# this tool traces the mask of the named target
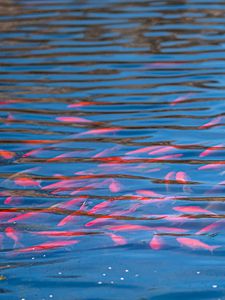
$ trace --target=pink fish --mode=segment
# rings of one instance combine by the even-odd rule
[[[164,244],[162,238],[161,239],[158,235],[154,235],[152,239],[149,244],[150,248],[154,250],[158,250],[162,249]]]
[[[80,196],[76,198],[70,200],[66,202],[61,202],[55,206],[60,207],[66,209],[68,209],[72,207],[76,204],[80,204],[87,200],[88,198],[88,196],[83,195],[81,196]]]
[[[185,229],[174,227],[159,226],[157,227],[153,227],[152,230],[161,232],[166,233],[184,233],[188,231],[189,230]]]
[[[112,240],[115,244],[116,245],[121,246],[127,244],[127,240],[123,237],[122,236],[111,233],[107,233],[107,234]]]
[[[190,93],[184,96],[179,97],[174,100],[169,104],[172,106],[173,106],[177,104],[182,103],[189,99],[189,97],[193,95],[194,94]]]
[[[113,152],[119,149],[119,146],[114,146],[116,147],[109,148],[102,151],[94,155],[92,158],[96,158],[103,157],[106,155],[108,155],[108,154]]]
[[[34,212],[30,212],[23,214],[20,215],[12,218],[7,221],[9,223],[11,223],[25,220],[30,218],[37,217],[41,212],[45,212],[45,210],[41,210],[43,211]]]
[[[142,230],[151,230],[151,228],[147,226],[137,225],[128,224],[126,225],[120,225],[112,226],[108,227],[109,230],[116,231],[128,231],[133,230],[131,231]]]
[[[202,157],[208,156],[209,155],[213,152],[221,150],[225,147],[224,146],[223,144],[220,144],[212,147],[210,147],[202,152],[201,152],[199,156]]]
[[[31,178],[27,177],[19,177],[14,180],[15,184],[21,186],[25,187],[34,186],[40,187],[40,183],[37,181]]]
[[[71,223],[77,216],[77,215],[73,213],[69,215],[62,219],[57,225],[59,227],[66,225],[67,223]]]
[[[224,167],[225,167],[225,163],[223,162],[216,162],[218,163],[208,164],[204,165],[199,167],[198,170],[202,170],[213,169],[218,169]]]
[[[121,187],[120,183],[116,180],[115,179],[111,179],[111,182],[109,186],[110,191],[114,193],[121,191]]]
[[[130,151],[125,154],[130,155],[143,153],[146,153],[150,151],[152,151],[156,149],[160,148],[160,146],[149,146],[147,147],[146,147]]]
[[[160,161],[173,159],[178,158],[183,156],[183,154],[172,154],[174,155],[160,156],[162,157],[153,158],[150,160],[151,162]]]
[[[163,198],[164,196],[164,195],[153,192],[155,191],[147,190],[137,190],[136,193],[140,195],[145,197],[156,198]]]
[[[164,179],[165,180],[166,190],[168,191],[169,190],[169,186],[171,179],[172,181],[175,176],[175,172],[172,171],[168,173],[167,174]]]
[[[212,252],[214,250],[222,246],[212,246],[202,242],[196,239],[181,237],[180,237],[175,240],[179,241],[177,242],[183,246],[193,249],[193,250],[200,249],[208,250]]]
[[[88,214],[94,214],[100,210],[101,210],[109,206],[110,205],[110,201],[106,201],[102,202],[96,205],[90,210],[89,210]]]
[[[216,229],[220,226],[221,226],[221,223],[217,222],[213,223],[203,228],[194,234],[199,235],[203,234],[214,231]]]
[[[111,128],[104,128],[89,130],[85,132],[79,134],[76,136],[87,135],[102,135],[110,133],[113,133],[121,130],[121,128],[119,127],[113,127]]]
[[[72,241],[64,240],[66,241],[62,241],[48,242],[33,246],[16,250],[13,252],[20,253],[25,253],[30,252],[43,251],[57,248],[61,247],[65,247],[71,245],[76,244],[79,242],[74,240]]]
[[[188,182],[188,177],[186,173],[181,171],[180,171],[176,173],[176,181],[181,184],[187,184]]]
[[[76,152],[68,152],[63,154],[62,154],[54,157],[47,160],[47,162],[57,161],[62,159],[64,158],[68,158],[72,157],[76,154],[78,153]]]
[[[35,156],[35,155],[40,153],[43,149],[39,148],[41,149],[38,149],[32,150],[24,154],[23,157],[26,157]]]
[[[171,146],[162,146],[157,149],[149,152],[148,154],[152,155],[156,155],[165,153],[170,152],[175,150],[175,148]]]
[[[218,117],[217,117],[212,120],[211,121],[200,126],[199,125],[199,129],[207,129],[212,127],[218,124],[219,124],[220,120],[221,122],[222,117],[220,116]]]
[[[0,149],[0,157],[1,157],[5,159],[12,159],[16,154],[14,152]]]
[[[17,247],[15,246],[20,245],[19,239],[19,235],[17,231],[12,227],[7,227],[5,230],[5,232],[6,236],[13,240],[14,242],[14,247]]]
[[[77,103],[74,103],[67,106],[70,108],[78,108],[86,106],[93,105],[93,102],[87,101],[81,101]]]
[[[177,206],[173,208],[176,211],[187,213],[200,213],[215,214],[210,211],[206,209],[204,209],[198,206]]]
[[[71,123],[90,123],[93,122],[87,119],[78,117],[73,117],[67,116],[65,117],[58,117],[55,119],[62,122]]]
[[[9,205],[15,205],[20,203],[22,199],[22,197],[10,196],[11,197],[7,197],[4,201],[4,204]]]

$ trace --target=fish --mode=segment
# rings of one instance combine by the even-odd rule
[[[191,95],[192,96],[194,94],[190,93],[184,96],[181,96],[177,98],[170,103],[171,106],[173,106],[177,104],[182,103],[189,99]]]
[[[176,238],[177,242],[182,246],[184,246],[190,248],[194,250],[199,249],[210,250],[208,251],[214,252],[212,251],[218,248],[222,246],[215,245],[217,246],[212,246],[200,241],[196,239],[191,238],[179,237],[180,238]]]
[[[188,179],[189,179],[186,173],[182,171],[180,171],[176,173],[176,180],[179,184],[183,184],[184,186],[183,187],[183,191],[186,192],[191,192],[191,189],[188,187],[184,185],[189,184],[188,183]]]
[[[93,156],[92,157],[92,158],[96,158],[103,157],[108,154],[113,152],[119,149],[119,146],[114,146],[114,147],[106,149],[98,153]]]
[[[18,249],[15,250],[14,253],[25,253],[29,252],[44,251],[54,249],[61,247],[64,247],[76,244],[80,241],[75,240],[71,241],[73,240],[67,241],[69,240],[63,240],[61,241],[47,242],[37,245],[36,245],[29,247]]]
[[[70,200],[66,202],[62,202],[60,203],[55,205],[55,206],[60,207],[66,209],[70,208],[76,204],[80,204],[87,200],[88,198],[88,196],[83,195],[81,196],[80,196],[76,198]]]
[[[91,209],[88,211],[88,214],[94,214],[100,210],[104,209],[109,206],[111,201],[105,201],[103,202],[102,202],[96,205]]]
[[[217,222],[213,223],[203,228],[195,233],[197,235],[206,234],[206,233],[214,231],[216,229],[221,226],[221,223]]]
[[[86,106],[93,105],[93,102],[87,101],[79,101],[79,102],[71,104],[68,105],[69,108],[78,108]]]
[[[20,203],[23,198],[22,197],[11,196],[7,197],[4,201],[4,204],[9,205],[15,205]]]
[[[14,242],[14,247],[18,246],[16,245],[21,245],[21,244],[19,240],[19,235],[17,231],[12,227],[6,227],[5,232],[6,236],[13,240]]]
[[[28,153],[23,154],[22,158],[23,157],[26,157],[35,156],[40,153],[43,149],[44,148],[38,148],[40,149],[36,149],[26,152]]]
[[[172,154],[174,155],[160,156],[162,157],[153,158],[150,160],[151,162],[167,160],[178,158],[183,156],[183,154]]]
[[[72,123],[89,123],[93,122],[89,120],[84,118],[76,117],[66,116],[64,117],[58,117],[55,119],[61,122]]]
[[[111,179],[111,182],[109,186],[109,190],[114,193],[121,191],[121,187],[120,183],[116,180],[115,179]]]
[[[159,194],[153,191],[149,190],[137,190],[136,193],[140,195],[145,197],[156,198],[164,198],[165,196],[161,194]]]
[[[72,157],[76,154],[78,153],[75,151],[71,152],[69,152],[58,155],[52,158],[47,159],[47,162],[58,161],[64,158],[68,158]]]
[[[130,151],[126,152],[126,155],[131,155],[135,154],[146,153],[150,151],[152,151],[156,149],[160,148],[160,146],[149,146],[147,147],[146,147]]]
[[[4,158],[5,159],[11,159],[16,156],[15,152],[10,151],[6,150],[0,149],[0,157]]]
[[[115,244],[115,245],[120,246],[125,245],[127,244],[127,240],[123,237],[119,235],[117,235],[113,233],[106,233],[106,235],[110,237]]]
[[[14,180],[15,184],[23,187],[35,186],[40,187],[40,182],[32,179],[33,178],[23,177],[19,177]]]
[[[172,172],[167,173],[165,177],[164,178],[167,192],[168,190],[169,192],[169,187],[170,181],[174,178],[176,173],[174,171],[170,171]]]
[[[154,250],[158,250],[162,249],[164,244],[162,238],[161,239],[158,235],[154,235],[150,242],[149,243],[149,247]]]
[[[87,232],[75,231],[35,231],[31,233],[35,234],[33,235],[37,235],[46,236],[52,238],[65,237],[81,236],[89,234]]]
[[[109,226],[108,229],[112,231],[128,231],[145,230],[151,230],[151,228],[147,226],[137,225],[129,224],[125,224],[127,225],[121,225]]]
[[[209,155],[213,152],[222,150],[224,147],[224,145],[222,144],[218,144],[220,145],[213,146],[208,148],[202,152],[200,153],[199,157],[204,157]]]
[[[199,167],[198,170],[202,170],[213,169],[218,169],[224,167],[225,167],[225,162],[221,161],[222,162],[211,163],[213,164],[207,164]]]
[[[197,128],[201,129],[208,129],[214,126],[219,124],[222,118],[223,117],[219,116],[215,118],[209,122],[202,125]]]
[[[201,213],[214,214],[214,213],[206,209],[202,208],[198,206],[177,206],[172,208],[176,211],[187,213]]]
[[[37,212],[30,212],[23,214],[20,215],[12,218],[7,221],[8,223],[12,223],[20,221],[23,221],[30,218],[37,217],[40,213],[45,212],[47,211],[45,210],[41,210]]]
[[[110,128],[106,128],[94,129],[86,131],[76,135],[76,136],[91,135],[102,135],[110,133],[114,133],[121,130],[123,128],[117,127],[112,127]]]
[[[156,155],[164,153],[170,152],[175,150],[175,148],[171,146],[162,146],[157,149],[149,152],[148,154],[151,155]]]

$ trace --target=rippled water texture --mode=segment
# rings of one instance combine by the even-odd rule
[[[225,299],[224,263],[225,237],[224,231],[225,151],[225,5],[224,1],[185,0],[69,0],[0,0],[0,201],[0,294],[2,300],[121,300],[125,299],[136,300],[220,300]]]

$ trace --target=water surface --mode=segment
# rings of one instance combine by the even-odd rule
[[[17,1],[0,0],[0,165],[0,227],[1,231],[0,292],[3,300],[45,300],[49,299],[82,300],[166,300],[225,299],[225,289],[223,260],[225,241],[224,229],[225,117],[224,91],[225,87],[225,6],[223,1],[191,0],[184,1],[122,0],[47,0]]]

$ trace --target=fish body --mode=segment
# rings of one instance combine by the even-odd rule
[[[220,247],[221,246],[212,246],[200,241],[196,239],[188,238],[184,237],[180,237],[176,239],[180,245],[190,248],[194,250],[201,249],[208,250],[212,252],[214,250]]]
[[[154,235],[149,244],[150,248],[154,250],[158,250],[162,249],[163,245],[163,242],[162,237],[161,239],[158,235]]]

